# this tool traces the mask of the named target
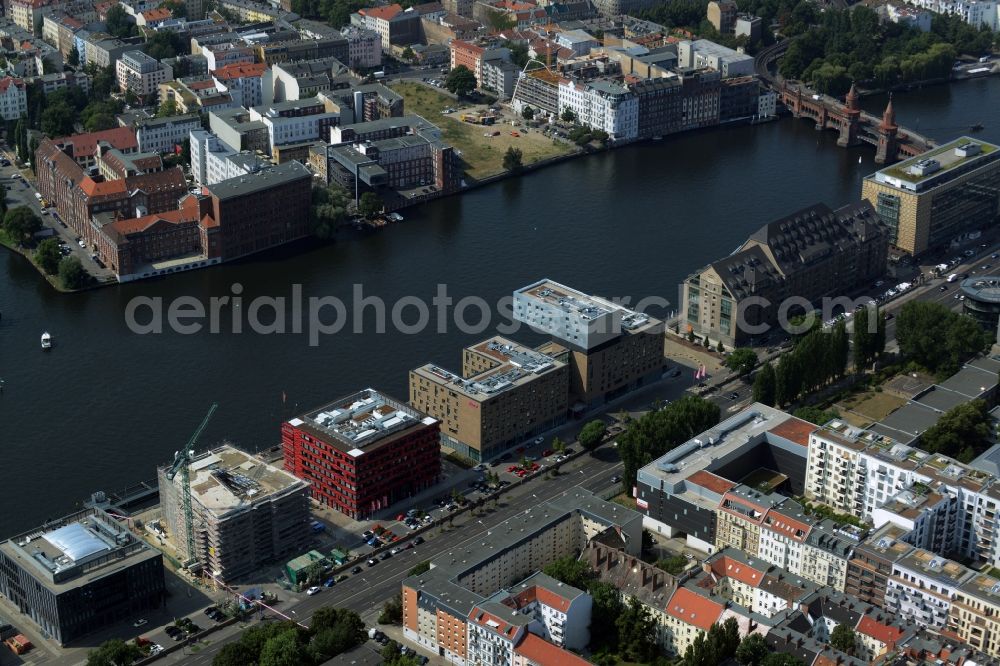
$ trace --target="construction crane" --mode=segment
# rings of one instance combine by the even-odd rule
[[[187,543],[188,562],[197,559],[195,555],[194,523],[190,482],[190,463],[194,456],[194,446],[217,408],[217,403],[213,403],[200,425],[192,435],[182,451],[175,452],[175,458],[173,464],[166,474],[166,478],[172,481],[179,471],[181,475],[182,494]]]

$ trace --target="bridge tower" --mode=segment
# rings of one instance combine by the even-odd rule
[[[844,147],[857,145],[860,141],[858,137],[858,132],[860,123],[861,113],[858,91],[853,83],[845,99],[844,119],[840,126],[840,134],[837,142],[838,146]]]
[[[895,117],[891,94],[881,122],[878,128],[879,140],[875,160],[876,164],[883,164],[895,162],[898,157],[898,141],[897,137],[898,127],[895,121]]]

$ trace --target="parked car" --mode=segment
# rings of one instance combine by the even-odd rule
[[[611,477],[611,482],[614,483],[620,483],[622,479],[623,478],[619,475],[615,475]]]
[[[370,567],[377,565],[379,561],[375,558],[371,558],[367,560],[367,565]]]
[[[211,606],[207,608],[202,612],[207,616],[210,616],[215,612],[217,611],[217,607]]]
[[[390,551],[383,551],[379,556],[380,561],[385,561],[391,557],[393,553]]]
[[[321,588],[317,586],[313,586],[307,589],[307,595],[312,596],[320,592]]]
[[[419,545],[425,542],[422,536],[416,536],[418,537],[415,537],[412,543],[416,545]]]
[[[148,619],[138,619],[133,622],[133,627],[137,627],[136,628],[144,626],[148,623]]]
[[[363,570],[361,566],[355,566],[351,571],[352,574],[358,574],[362,572]]]

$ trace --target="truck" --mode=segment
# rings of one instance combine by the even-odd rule
[[[383,79],[385,76],[385,72],[380,70],[381,71],[374,71],[373,75],[375,79]]]
[[[947,283],[951,283],[957,280],[958,276],[957,274],[952,274],[947,277]]]

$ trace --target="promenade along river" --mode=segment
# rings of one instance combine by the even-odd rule
[[[443,284],[454,301],[474,295],[491,303],[543,275],[593,293],[637,299],[655,294],[677,303],[677,284],[692,270],[733,250],[748,234],[771,219],[820,201],[836,207],[858,197],[863,176],[874,170],[872,148],[837,149],[833,132],[816,132],[809,121],[785,119],[778,122],[695,133],[579,159],[406,212],[406,222],[378,233],[302,252],[281,252],[226,266],[71,296],[57,295],[22,258],[0,251],[0,376],[6,383],[0,399],[0,538],[68,511],[95,489],[113,490],[155,475],[155,469],[184,444],[212,401],[221,405],[201,440],[203,447],[227,438],[250,450],[276,445],[282,418],[369,385],[406,400],[408,370],[429,360],[459,370],[462,346],[487,335],[463,334],[448,316],[446,330],[438,333],[435,310],[427,333],[376,332],[372,307],[364,315],[364,333],[351,333],[356,318],[340,333],[310,346],[307,333],[262,335],[221,326],[220,333],[136,335],[125,324],[125,309],[135,297],[161,299],[164,307],[181,296],[208,299],[232,294],[237,283],[245,303],[258,296],[289,297],[298,283],[303,298],[336,296],[351,308],[354,284],[390,305],[407,295],[430,302]],[[977,122],[987,126],[978,136],[1000,143],[1000,80],[977,80],[896,95],[897,120],[939,140],[949,140]],[[51,331],[57,344],[48,354],[39,350],[39,335]],[[886,98],[869,98],[863,105],[880,114]],[[465,319],[475,323],[479,311],[470,307]],[[411,323],[417,316],[414,308],[403,315]],[[523,331],[513,337],[532,341]]]

